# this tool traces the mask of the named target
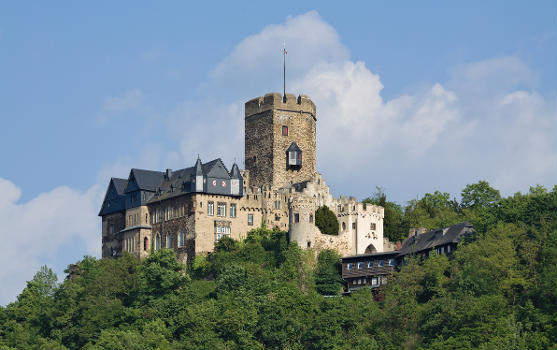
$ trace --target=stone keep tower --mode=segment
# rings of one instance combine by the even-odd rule
[[[279,93],[269,93],[262,97],[255,98],[245,103],[245,169],[249,171],[250,177],[250,186],[269,186],[273,188],[279,188],[291,183],[295,183],[311,179],[316,171],[316,107],[309,97],[303,95],[297,96],[288,93],[285,98]]]

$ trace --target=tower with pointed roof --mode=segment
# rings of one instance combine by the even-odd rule
[[[316,171],[316,107],[309,97],[302,95],[297,97],[292,94],[269,93],[262,97],[255,98],[245,103],[245,169],[249,171],[250,177],[250,185],[259,187],[280,188],[290,184],[306,181],[312,178]]]

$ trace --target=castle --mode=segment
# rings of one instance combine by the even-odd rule
[[[140,258],[146,257],[153,250],[164,248],[174,249],[179,260],[190,264],[195,255],[213,251],[217,241],[224,237],[243,239],[250,230],[264,224],[268,227],[288,231],[290,241],[296,241],[300,247],[313,249],[317,252],[327,248],[337,250],[342,256],[369,253],[378,253],[395,250],[395,246],[383,237],[383,223],[384,209],[379,206],[362,204],[352,197],[333,198],[321,174],[316,172],[316,107],[309,97],[302,95],[271,93],[245,102],[245,168],[242,172],[235,162],[229,171],[220,158],[204,163],[198,158],[192,167],[173,171],[169,169],[163,172],[137,169],[132,169],[127,179],[111,178],[99,215],[102,219],[102,257],[117,257],[127,252]],[[339,225],[338,235],[323,234],[315,224],[315,211],[325,205],[336,215]]]

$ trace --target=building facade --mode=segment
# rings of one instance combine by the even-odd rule
[[[335,249],[342,255],[377,253],[394,250],[394,246],[383,237],[383,207],[362,204],[352,197],[333,198],[322,175],[316,172],[316,107],[309,97],[272,93],[248,101],[245,105],[245,167],[243,171],[234,163],[229,171],[220,158],[204,163],[198,158],[194,166],[178,170],[155,171],[132,169],[127,179],[111,178],[99,215],[102,219],[102,257],[117,257],[127,252],[141,258],[146,257],[153,250],[164,248],[174,249],[179,260],[189,263],[197,253],[212,252],[217,241],[224,237],[243,239],[251,229],[264,225],[288,231],[290,240],[298,243],[300,247],[313,249],[317,252],[323,249]],[[315,210],[324,205],[334,212],[339,222],[339,235],[323,235],[315,224]]]

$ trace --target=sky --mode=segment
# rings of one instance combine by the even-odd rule
[[[288,1],[258,3],[236,2],[212,3],[111,1],[38,3],[20,1],[0,4],[0,235],[5,245],[0,258],[0,306],[12,302],[42,264],[53,268],[62,281],[65,267],[87,255],[100,257],[101,243],[99,211],[110,177],[127,177],[131,167],[158,170],[192,167],[198,154],[204,162],[219,157],[230,167],[235,159],[243,169],[243,103],[252,98],[282,89],[282,46],[287,44],[287,92],[309,95],[317,106],[317,165],[335,196],[351,195],[361,200],[373,194],[379,185],[390,199],[401,204],[439,189],[458,199],[464,186],[484,179],[506,196],[539,184],[551,189],[557,183],[556,84],[557,3],[553,1],[486,1],[354,2],[341,7],[336,3]]]

